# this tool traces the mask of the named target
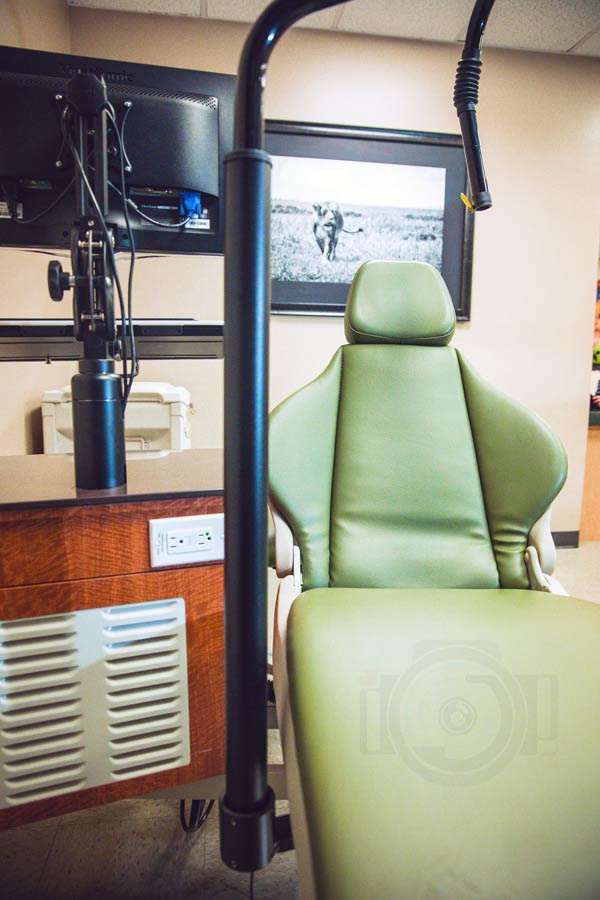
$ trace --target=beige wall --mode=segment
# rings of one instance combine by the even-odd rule
[[[69,11],[65,0],[0,0],[1,44],[57,52],[68,52],[70,45]]]
[[[28,453],[41,449],[41,413],[39,407],[39,398],[46,385],[53,387],[68,381],[72,367],[64,364],[50,367],[34,364],[0,364],[0,454]],[[56,52],[68,52],[70,48],[70,34],[69,11],[64,0],[0,0],[0,42],[5,45],[30,48]],[[0,250],[1,291],[0,296],[0,317],[50,316],[56,313],[43,302],[47,296],[44,287],[47,257]]]
[[[479,119],[495,208],[477,217],[471,322],[460,326],[455,340],[487,378],[540,413],[559,433],[570,456],[570,479],[556,505],[553,527],[558,530],[578,530],[585,450],[590,346],[593,321],[600,223],[600,175],[597,164],[600,141],[600,67],[597,60],[488,50],[485,55]],[[285,119],[447,132],[458,131],[451,96],[458,47],[294,30],[273,53],[266,93],[266,115]],[[234,73],[246,29],[236,25],[75,9],[70,10],[71,52]],[[193,314],[202,318],[222,315],[222,260],[141,260],[136,287],[137,314]],[[341,320],[306,317],[273,317],[271,333],[271,400],[273,404],[319,372],[343,337]],[[194,417],[194,442],[199,446],[220,446],[222,426],[222,364],[218,362],[144,364],[143,377],[187,384],[199,413]],[[43,388],[66,382],[67,374],[58,365],[5,365],[1,400],[7,413],[0,422],[3,451],[14,453],[33,446],[22,412],[36,405]],[[27,256],[26,290],[19,279],[14,252],[1,254],[4,287],[1,314],[56,314],[44,297],[44,257]]]

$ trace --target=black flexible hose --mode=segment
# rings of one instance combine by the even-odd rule
[[[454,91],[454,103],[460,123],[467,167],[472,196],[467,204],[473,212],[490,208],[492,204],[485,173],[476,117],[476,108],[479,97],[479,83],[482,67],[480,47],[488,16],[496,0],[477,0],[470,19],[464,50],[457,67]]]

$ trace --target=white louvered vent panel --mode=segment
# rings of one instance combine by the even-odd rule
[[[182,629],[186,626],[179,615],[176,601],[167,601],[162,604],[138,605],[135,609],[123,607],[107,611],[105,615],[106,681],[108,693],[111,768],[112,778],[119,779],[138,776],[189,762],[189,727],[183,727],[187,714],[187,667]]]
[[[5,806],[28,802],[86,786],[81,707],[81,684],[77,664],[75,616],[71,614],[24,620],[5,622],[0,625],[0,737],[2,772],[0,803]]]
[[[0,623],[0,808],[188,764],[190,760],[187,667],[185,635],[185,601],[178,598]]]

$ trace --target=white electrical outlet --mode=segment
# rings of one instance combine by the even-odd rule
[[[149,521],[149,534],[151,565],[153,567],[181,565],[200,562],[224,560],[224,515],[222,514],[156,519]]]

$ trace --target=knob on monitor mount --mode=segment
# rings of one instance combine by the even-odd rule
[[[58,302],[62,300],[65,292],[73,287],[75,280],[73,276],[69,273],[64,271],[61,264],[58,260],[52,260],[48,265],[47,282],[51,299]]]

